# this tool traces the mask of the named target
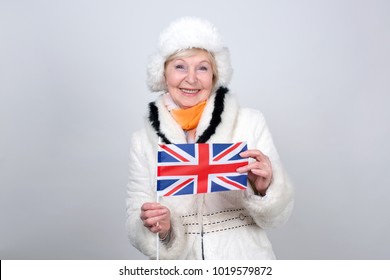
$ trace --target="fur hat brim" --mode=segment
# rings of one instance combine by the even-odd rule
[[[172,23],[160,35],[158,52],[154,55],[150,57],[147,69],[147,83],[150,90],[154,92],[165,91],[166,87],[164,72],[164,65],[167,58],[171,55],[181,50],[196,48],[204,49],[213,54],[217,65],[218,79],[216,82],[216,87],[222,86],[227,87],[230,81],[233,71],[231,65],[229,51],[227,47],[225,47],[221,37],[216,27],[209,22],[198,18],[186,17],[178,20]]]

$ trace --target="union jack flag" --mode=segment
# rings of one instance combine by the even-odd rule
[[[205,193],[234,190],[243,190],[247,188],[247,173],[241,174],[236,172],[237,168],[248,164],[248,159],[242,158],[238,155],[247,149],[247,145],[244,141],[239,143],[209,144],[205,143],[195,144],[173,144],[159,145],[158,154],[157,181],[157,192],[159,196],[170,196]]]

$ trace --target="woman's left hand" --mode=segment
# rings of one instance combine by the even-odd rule
[[[244,158],[251,158],[255,159],[255,162],[251,162],[247,165],[237,169],[237,172],[242,173],[248,172],[248,178],[257,191],[261,196],[265,196],[267,190],[272,180],[273,173],[271,163],[268,157],[260,151],[256,149],[252,150],[248,150],[241,153],[240,152],[240,156]]]

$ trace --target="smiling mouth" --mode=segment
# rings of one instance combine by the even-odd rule
[[[180,88],[181,91],[187,94],[195,94],[199,92],[201,90],[199,89],[188,89]]]

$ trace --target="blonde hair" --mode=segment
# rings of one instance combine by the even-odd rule
[[[210,52],[204,49],[200,48],[191,48],[189,49],[180,50],[174,53],[167,58],[164,65],[164,73],[166,69],[167,64],[172,61],[179,58],[188,57],[194,56],[200,52],[205,52],[207,55],[210,62],[213,74],[213,88],[218,80],[218,74],[216,61],[214,55]],[[165,77],[165,72],[164,74]]]

